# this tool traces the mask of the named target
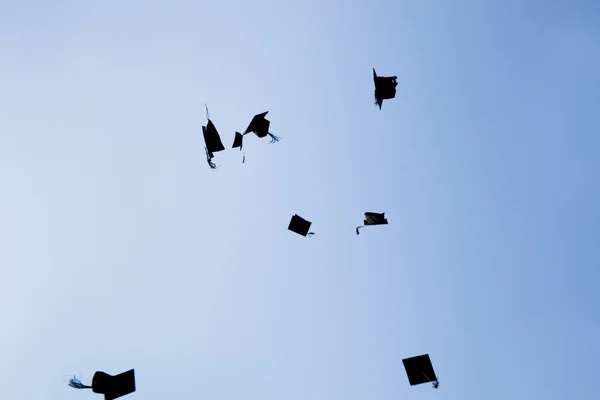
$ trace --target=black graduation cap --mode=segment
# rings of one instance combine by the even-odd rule
[[[70,378],[69,386],[78,389],[89,389],[91,388],[94,393],[104,394],[105,400],[112,400],[131,393],[136,392],[134,368],[129,371],[113,376],[101,371],[96,372],[93,377],[91,386],[83,385],[76,377]]]
[[[385,217],[385,213],[384,213],[365,212],[365,216],[364,225],[362,226],[358,226],[356,229],[357,236],[359,233],[359,229],[365,226],[374,225],[381,225],[388,224],[388,222],[386,218]]]
[[[243,144],[243,136],[241,133],[237,132],[235,132],[235,136],[234,141],[232,148],[235,148],[240,147],[240,150],[242,150]]]
[[[428,354],[422,355],[402,360],[411,386],[417,385],[429,382],[431,382],[436,389],[440,386],[433,368],[430,358]]]
[[[272,141],[278,141],[277,137],[269,133],[270,121],[265,118],[268,112],[267,110],[266,112],[259,114],[255,115],[244,133],[244,135],[251,132],[255,133],[257,137],[262,138],[270,134]]]
[[[289,230],[306,237],[308,235],[314,235],[314,232],[309,232],[310,227],[312,223],[295,214],[291,219],[288,229]]]
[[[211,160],[214,156],[213,153],[225,150],[225,148],[221,141],[219,134],[215,126],[209,117],[208,113],[208,109],[206,106],[207,117],[208,121],[207,126],[202,126],[202,129],[206,146],[205,149],[208,163],[211,168],[215,170],[216,166]]]
[[[384,99],[391,99],[395,98],[396,92],[397,81],[397,76],[387,77],[381,77],[377,76],[375,69],[373,67],[373,75],[375,86],[375,104],[377,104],[381,111],[382,104]]]
[[[235,136],[234,141],[232,148],[236,148],[239,147],[241,152],[243,148],[243,136],[241,133],[237,132],[235,132]],[[244,150],[243,161],[242,161],[244,164],[245,160],[245,152]]]

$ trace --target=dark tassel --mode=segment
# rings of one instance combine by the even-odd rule
[[[271,138],[270,144],[271,143],[279,142],[280,138],[277,136],[271,133],[268,133],[268,134]]]
[[[74,388],[77,389],[89,389],[93,387],[85,385],[74,376],[69,381],[69,386]]]
[[[316,233],[313,232],[310,232],[306,235],[311,236],[312,236]]]
[[[384,99],[383,98],[381,99],[377,98],[375,94],[375,99],[374,106],[378,106],[380,110],[382,108],[382,104]]]
[[[357,227],[356,228],[356,234],[359,235],[359,229],[365,226],[359,226]]]
[[[207,148],[205,147],[206,154],[207,158],[207,162],[208,164],[211,169],[215,169],[217,168],[216,164],[211,161],[212,159],[211,155]]]
[[[240,145],[240,151],[244,150],[243,151],[243,156],[242,163],[245,163],[245,150],[243,148],[243,134],[242,137]]]
[[[435,380],[437,381],[431,381],[431,379],[423,372],[422,372],[423,374],[429,382],[431,382],[433,386],[433,388],[437,389],[439,386],[439,381]]]

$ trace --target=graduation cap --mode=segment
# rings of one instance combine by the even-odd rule
[[[219,134],[215,126],[209,117],[208,110],[205,104],[206,109],[208,122],[206,126],[202,126],[203,134],[206,146],[205,149],[208,163],[211,168],[214,169],[216,168],[216,164],[211,161],[214,156],[213,152],[218,152],[226,149],[225,148],[221,141]]]
[[[365,212],[365,216],[364,225],[362,226],[358,226],[356,229],[356,234],[359,235],[359,229],[365,227],[363,226],[376,225],[381,225],[388,224],[388,222],[386,218],[385,217],[385,213],[381,213]]]
[[[379,106],[380,110],[384,99],[391,99],[395,98],[397,82],[396,83],[397,78],[396,76],[388,77],[381,77],[377,76],[375,69],[373,67],[373,75],[375,87],[375,104]]]
[[[312,222],[306,220],[296,214],[292,218],[287,229],[298,234],[306,237],[308,235],[312,236],[315,232],[309,232],[310,227]]]
[[[251,132],[255,133],[257,137],[262,138],[268,135],[271,137],[271,143],[279,141],[279,137],[276,136],[271,133],[269,133],[270,121],[265,118],[268,112],[267,110],[266,112],[259,114],[255,115],[244,133],[244,135]]]
[[[134,368],[129,371],[113,376],[101,371],[97,371],[92,378],[92,386],[83,385],[76,377],[70,378],[69,386],[78,389],[89,389],[91,388],[94,393],[104,394],[105,400],[112,400],[131,393],[136,392]]]
[[[232,148],[237,148],[239,147],[241,151],[243,147],[243,136],[249,133],[253,132],[257,137],[262,138],[267,136],[271,136],[271,143],[279,142],[280,138],[279,137],[269,132],[270,121],[265,118],[268,112],[267,110],[266,112],[259,114],[255,115],[248,126],[246,130],[243,134],[236,132]]]
[[[232,148],[235,148],[240,147],[240,150],[242,150],[243,144],[243,136],[241,133],[237,132],[235,132],[235,136],[234,141]]]
[[[235,132],[235,136],[234,141],[232,148],[236,148],[239,147],[241,152],[243,148],[243,136],[241,133],[237,132]],[[244,164],[245,160],[245,152],[244,150],[243,161],[242,161]]]
[[[402,360],[411,386],[417,385],[429,382],[431,382],[436,389],[440,386],[433,368],[430,358],[428,354],[422,355]]]

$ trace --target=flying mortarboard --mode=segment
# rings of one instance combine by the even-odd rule
[[[235,136],[234,141],[232,148],[236,148],[239,147],[241,152],[243,148],[243,136],[241,133],[237,132],[235,132]],[[245,160],[245,152],[244,150],[243,161],[242,161],[244,164]]]
[[[428,354],[422,355],[402,360],[411,386],[417,385],[429,382],[431,382],[436,390],[439,386],[439,382],[433,368],[430,358]]]
[[[365,227],[363,226],[375,225],[381,225],[388,224],[388,222],[386,218],[385,217],[385,213],[381,213],[365,212],[365,216],[364,225],[362,226],[357,226],[356,231],[357,235],[359,235],[359,229]]]
[[[395,98],[396,92],[397,81],[397,76],[387,77],[381,77],[377,76],[375,69],[373,67],[373,75],[375,87],[375,104],[379,106],[380,110],[384,99],[391,99]]]
[[[296,214],[292,218],[287,229],[298,234],[306,237],[308,235],[314,235],[314,232],[309,232],[312,222],[306,220]]]
[[[92,386],[83,385],[76,377],[70,378],[69,386],[78,389],[89,389],[91,388],[94,393],[104,394],[105,400],[112,400],[131,393],[136,392],[134,368],[129,371],[113,376],[101,371],[97,371],[92,378]]]
[[[268,112],[267,110],[266,112],[259,114],[255,115],[244,133],[244,135],[251,132],[255,133],[257,137],[262,138],[267,136],[267,135],[271,136],[271,142],[275,142],[280,141],[278,137],[270,133],[269,134],[270,121],[265,118]]]
[[[235,148],[240,147],[240,150],[242,150],[243,144],[243,136],[241,133],[237,132],[235,132],[235,136],[234,141],[232,148]]]
[[[205,149],[208,163],[211,168],[215,170],[216,166],[211,160],[214,156],[213,153],[225,150],[225,148],[222,143],[220,137],[216,128],[212,121],[209,119],[208,109],[205,104],[206,109],[208,121],[207,126],[202,126],[202,129],[206,146]]]

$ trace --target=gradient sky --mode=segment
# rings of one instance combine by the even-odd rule
[[[0,384],[3,400],[93,400],[100,395],[68,388],[67,379],[75,373],[87,384],[97,369],[113,375],[135,367],[138,390],[126,400],[203,399],[217,400],[596,399],[595,371],[600,371],[600,75],[600,7],[596,1],[331,1],[53,0],[0,0]],[[282,137],[278,145],[247,135],[245,165],[238,150],[216,153],[217,171],[207,167],[201,128],[205,122],[205,102],[227,149],[254,114],[269,110],[272,132]],[[401,359],[429,352],[441,383],[437,392],[428,385],[409,387]],[[398,75],[397,98],[374,108],[372,67],[382,76]],[[294,212],[312,221],[316,235],[308,240],[286,230]],[[385,212],[390,225],[354,231],[366,211]]]

